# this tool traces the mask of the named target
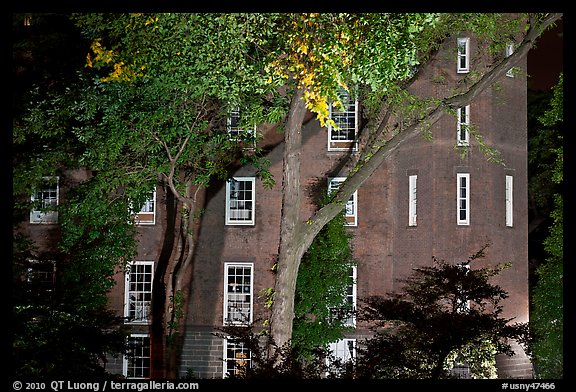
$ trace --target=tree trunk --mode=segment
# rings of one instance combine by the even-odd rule
[[[171,187],[166,187],[166,228],[164,234],[164,240],[155,271],[153,287],[152,320],[150,329],[151,347],[151,378],[178,378],[178,366],[182,343],[183,328],[186,318],[186,311],[190,294],[189,287],[195,243],[194,239],[196,224],[194,217],[196,205],[195,199],[191,198],[193,188],[191,184],[187,187],[185,198],[173,193]],[[181,295],[182,301],[180,305],[176,305],[174,300],[177,294]]]
[[[292,98],[290,109],[284,132],[283,178],[281,223],[279,251],[277,263],[277,271],[270,323],[272,337],[275,344],[281,347],[290,342],[292,331],[292,323],[294,316],[294,299],[297,274],[303,251],[299,238],[301,193],[300,188],[300,173],[301,133],[302,125],[306,111],[305,102],[302,98],[303,90],[299,88]]]
[[[190,292],[189,288],[192,274],[192,264],[195,248],[195,238],[197,226],[195,216],[197,203],[196,198],[193,194],[196,189],[190,181],[186,186],[185,197],[187,202],[183,203],[182,209],[178,251],[172,263],[170,273],[167,277],[167,291],[170,296],[166,304],[165,324],[166,334],[166,350],[165,373],[167,378],[174,379],[178,378],[178,367],[184,336],[184,328],[186,320],[186,312],[188,305]]]
[[[166,188],[166,227],[162,246],[154,274],[151,316],[150,336],[151,342],[151,378],[165,378],[165,338],[166,334],[164,326],[165,324],[165,313],[167,298],[165,279],[167,272],[174,257],[177,233],[180,233],[179,224],[179,213],[178,202],[170,190]]]

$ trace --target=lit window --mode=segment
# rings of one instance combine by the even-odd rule
[[[408,226],[417,226],[417,175],[410,175],[409,178],[409,217]]]
[[[355,311],[356,309],[356,271],[356,266],[351,266],[348,270],[348,275],[349,283],[346,290],[346,295],[343,299],[343,305],[330,309],[332,322],[341,322],[343,326],[355,327],[356,323]]]
[[[131,334],[128,338],[128,350],[127,355],[124,356],[123,365],[123,375],[128,378],[135,379],[144,379],[150,377],[150,338],[148,334]]]
[[[253,263],[225,263],[225,275],[224,280],[225,284],[224,291],[224,324],[237,324],[244,325],[252,322],[253,268]]]
[[[125,306],[124,315],[127,322],[134,323],[146,323],[150,321],[150,316],[152,296],[153,270],[153,261],[136,261],[130,265],[126,275],[125,296]]]
[[[150,193],[148,197],[144,202],[139,212],[134,215],[134,220],[135,224],[142,225],[155,225],[155,219],[156,215],[155,214],[156,210],[155,206],[156,202],[156,192],[155,190]]]
[[[513,54],[514,50],[514,45],[511,43],[510,43],[506,45],[505,52],[506,57],[508,57]],[[513,78],[514,76],[514,71],[513,67],[506,72],[506,76],[509,77]]]
[[[58,212],[56,209],[59,203],[59,177],[44,177],[38,188],[31,196],[32,206],[30,213],[30,223],[41,224],[52,224],[58,222]]]
[[[236,141],[249,141],[253,143],[255,142],[256,127],[246,128],[240,126],[241,122],[241,117],[240,108],[236,107],[231,110],[227,119],[227,131],[231,140]]]
[[[245,343],[239,340],[231,338],[224,339],[224,358],[225,364],[223,377],[236,376],[242,375],[245,370],[251,366],[251,351],[245,344]]]
[[[356,356],[356,339],[345,338],[329,344],[329,350],[332,358],[328,358],[326,362],[329,367],[330,365],[330,359],[333,358],[339,360],[341,364],[354,360]],[[336,369],[331,369],[337,373],[338,373]]]
[[[457,41],[458,50],[457,67],[457,73],[469,73],[469,38],[467,37],[465,38],[458,38]]]
[[[347,226],[357,226],[357,191],[355,191],[351,198],[350,198],[346,204],[344,211]],[[328,190],[329,194],[336,192],[339,188],[342,182],[344,182],[346,178],[344,177],[337,177],[329,179]]]
[[[336,127],[328,125],[328,151],[342,151],[357,150],[358,112],[358,101],[352,99],[349,94],[345,89],[341,89],[341,101],[344,108],[338,108],[330,104],[329,113],[330,119],[334,121]]]
[[[330,343],[330,350],[333,356],[342,360],[347,361],[355,358],[356,339],[342,339],[338,341]]]
[[[355,311],[357,298],[356,294],[357,290],[357,270],[356,266],[349,267],[349,275],[350,283],[347,288],[346,301],[348,310],[348,314],[343,324],[347,326],[352,326],[352,327],[356,325]]]
[[[468,105],[464,107],[459,107],[457,110],[457,146],[469,146],[469,137],[470,115],[470,106]]]
[[[505,190],[505,200],[506,222],[506,226],[511,227],[513,226],[513,176],[509,175],[506,175]]]
[[[469,177],[469,173],[457,173],[457,225],[469,225],[470,221],[470,213],[469,198],[470,192]]]
[[[226,215],[225,217],[227,225],[255,225],[255,216],[254,212],[255,204],[255,177],[236,177],[226,182]]]
[[[56,262],[53,260],[43,260],[29,259],[27,264],[26,279],[29,291],[35,294],[40,295],[48,294],[54,291],[56,275]]]

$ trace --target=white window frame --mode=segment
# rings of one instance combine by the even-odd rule
[[[148,197],[142,206],[139,212],[134,214],[134,223],[137,225],[155,225],[156,221],[156,204],[156,190],[154,189],[151,193],[151,197]]]
[[[457,195],[456,199],[457,222],[458,225],[470,225],[470,177],[469,173],[457,173],[456,189]],[[460,215],[463,210],[466,216],[463,219]],[[462,187],[461,180],[465,180],[465,185],[466,186]],[[462,192],[463,188],[465,190],[464,195]]]
[[[417,175],[409,175],[409,195],[408,218],[409,216],[408,223],[409,226],[417,226]]]
[[[344,338],[334,342],[330,342],[328,348],[331,356],[335,358],[340,359],[342,363],[345,363],[356,358],[356,339],[350,338]],[[327,366],[330,367],[330,358],[327,358],[326,361]]]
[[[335,307],[331,309],[331,314],[334,319],[341,321],[343,326],[356,327],[356,320],[355,313],[357,305],[357,266],[350,266],[348,276],[352,282],[348,285],[346,294],[343,300],[344,302],[342,306]],[[347,314],[350,310],[351,314]],[[346,315],[346,318],[342,317]]]
[[[343,324],[346,326],[356,327],[356,321],[355,312],[357,305],[357,266],[350,266],[351,272],[349,276],[352,278],[352,283],[348,287],[346,297],[346,302],[351,305],[351,311],[353,312],[351,316],[347,318]]]
[[[355,136],[351,139],[341,132],[350,132],[351,128],[350,127],[339,129],[333,127],[332,125],[328,124],[328,151],[358,151],[358,135],[359,121],[358,110],[359,104],[356,98],[353,103],[348,91],[342,88],[341,91],[342,97],[342,103],[345,109],[344,111],[337,110],[333,104],[329,105],[329,118],[334,121],[338,125],[339,121],[334,120],[340,117],[347,120],[342,122],[348,122],[349,117],[354,116],[354,126],[353,131]]]
[[[514,53],[514,44],[512,43],[508,43],[505,48],[505,56],[508,57]],[[514,78],[514,67],[512,67],[506,72],[506,76],[512,78]]]
[[[28,266],[26,273],[26,281],[31,287],[40,288],[45,293],[53,292],[56,284],[56,260],[42,260],[27,258]]]
[[[346,222],[346,226],[352,227],[356,227],[358,224],[358,212],[357,214],[358,203],[357,190],[356,190],[346,204],[344,211]],[[340,186],[346,179],[346,177],[333,177],[328,179],[328,190],[329,194],[338,190]]]
[[[249,134],[250,138],[255,145],[256,126],[255,125],[250,129],[246,129],[237,126],[240,118],[240,109],[238,106],[234,106],[229,112],[227,119],[227,132],[230,140],[235,141],[241,141],[246,139],[241,134],[245,132]]]
[[[223,357],[224,361],[223,370],[223,378],[227,378],[228,376],[241,374],[242,367],[246,367],[250,368],[252,364],[251,359],[252,359],[251,350],[245,346],[244,342],[242,341],[230,338],[223,338]],[[231,356],[228,354],[234,354]]]
[[[154,261],[133,261],[129,267],[126,273],[124,296],[124,317],[126,323],[137,324],[146,324],[150,323],[153,288],[154,272]],[[145,272],[140,271],[140,268],[147,268]],[[133,285],[138,287],[132,290]]]
[[[124,377],[131,379],[150,379],[151,361],[151,356],[150,335],[143,333],[133,333],[128,337],[128,341],[136,339],[146,339],[145,345],[141,346],[135,346],[132,351],[139,350],[147,346],[149,350],[148,351],[147,356],[141,355],[134,358],[141,361],[148,361],[148,366],[141,366],[140,368],[145,370],[139,373],[147,373],[147,375],[129,376],[129,369],[135,367],[130,365],[130,358],[126,355],[123,356],[123,373]],[[130,344],[128,349],[131,349]]]
[[[242,325],[251,324],[253,320],[253,301],[254,279],[254,264],[245,262],[226,262],[224,265],[224,289],[223,312],[223,325]],[[238,268],[249,269],[249,275],[235,275],[236,277],[233,282],[230,273],[230,268]],[[232,310],[235,302],[241,305],[241,310]],[[244,280],[244,276],[249,276],[249,281],[248,286]],[[233,316],[238,314],[238,318]]]
[[[506,175],[505,180],[505,200],[506,222],[506,227],[513,227],[513,175]]]
[[[31,196],[31,203],[41,203],[41,208],[36,210],[34,204],[30,211],[30,223],[35,224],[58,224],[58,213],[57,209],[53,210],[42,211],[42,209],[49,208],[56,208],[59,204],[59,182],[60,178],[57,176],[50,176],[42,178],[41,190],[35,189]],[[48,193],[48,197],[44,197],[46,192]],[[52,195],[54,192],[54,198]]]
[[[470,105],[465,105],[467,106],[457,108],[457,146],[469,146],[469,138],[470,116]]]
[[[256,186],[255,177],[234,177],[226,182],[226,202],[225,219],[226,225],[255,225],[255,212],[256,202],[255,197],[256,193],[255,184]],[[232,196],[232,187],[234,182],[245,182],[251,184],[251,199],[239,199]],[[246,208],[241,208],[242,205]],[[242,192],[241,190],[236,192]]]
[[[470,69],[469,70],[470,52],[470,37],[458,37],[457,40],[457,73],[468,73]],[[461,48],[464,48],[464,52],[462,52]],[[461,63],[464,62],[464,64]]]

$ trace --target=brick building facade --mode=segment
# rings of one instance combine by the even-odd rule
[[[511,261],[512,267],[502,272],[494,281],[510,294],[504,302],[504,316],[519,322],[528,321],[529,296],[528,285],[526,74],[520,73],[501,78],[498,85],[485,91],[465,108],[459,109],[456,117],[446,114],[432,127],[433,141],[418,137],[391,156],[358,190],[349,206],[350,226],[356,266],[352,300],[399,290],[398,279],[408,276],[414,267],[432,264],[432,255],[451,263],[463,261],[489,242],[487,257],[478,261],[478,268]],[[277,257],[280,230],[282,161],[283,145],[279,142],[268,154],[277,183],[273,189],[265,189],[250,168],[240,168],[234,175],[235,180],[208,190],[198,238],[190,287],[191,292],[182,354],[179,367],[181,376],[191,373],[200,378],[223,378],[235,362],[250,360],[243,349],[213,334],[227,322],[247,314],[256,324],[266,312],[260,292],[275,285],[271,268]],[[143,211],[140,224],[138,256],[129,276],[118,274],[118,283],[110,293],[110,305],[126,318],[134,344],[135,361],[110,358],[106,369],[130,377],[146,377],[150,361],[148,319],[155,263],[158,259],[166,226],[165,193],[160,185]],[[336,134],[310,116],[303,128],[301,183],[303,190],[302,219],[307,219],[314,210],[312,190],[328,184],[330,178],[346,177],[348,173],[339,168],[343,158],[351,152],[341,148],[351,136],[358,136],[358,123],[361,117],[361,104],[355,104],[344,115],[355,128],[348,134]],[[475,40],[463,35],[451,39],[426,68],[413,88],[422,96],[446,96],[466,74]],[[530,378],[532,374],[530,363],[517,346],[518,354],[512,358],[498,357],[499,377]],[[468,123],[479,131],[487,144],[500,150],[505,165],[489,162],[477,148],[475,139],[467,130]],[[355,331],[334,347],[345,352],[370,332],[359,323]],[[274,128],[258,127],[266,143],[282,137]],[[47,226],[30,223],[30,230],[46,232]],[[459,43],[468,51],[456,56]],[[469,148],[468,154],[463,158],[459,150]],[[517,66],[526,71],[525,61]]]

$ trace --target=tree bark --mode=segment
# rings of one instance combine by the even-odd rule
[[[292,333],[292,321],[294,317],[294,299],[297,275],[301,257],[304,251],[300,245],[299,233],[300,229],[300,204],[301,197],[300,180],[301,131],[306,109],[302,88],[298,89],[292,98],[289,115],[287,119],[284,134],[285,142],[283,160],[282,207],[279,250],[277,264],[277,271],[271,317],[270,321],[272,338],[277,346],[282,347],[290,341]]]

